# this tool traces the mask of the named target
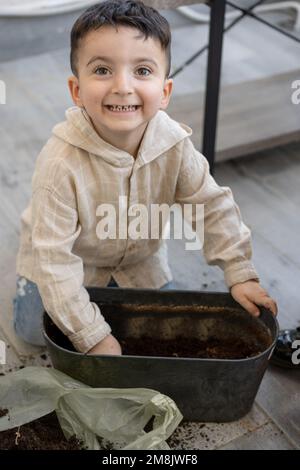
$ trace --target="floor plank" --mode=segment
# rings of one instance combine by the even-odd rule
[[[294,265],[300,267],[299,222],[299,218],[295,216],[295,204],[290,200],[272,192],[266,187],[252,178],[247,173],[239,171],[239,167],[232,163],[219,166],[216,171],[216,180],[223,186],[230,186],[233,192],[235,199],[242,210],[242,214],[245,222],[253,230],[270,243],[274,249],[280,254],[284,256]],[[270,172],[272,167],[272,161],[270,157]],[[272,151],[268,154],[272,156]],[[288,244],[284,242],[288,240]]]
[[[268,368],[257,396],[257,402],[273,421],[286,435],[295,448],[300,449],[300,370],[285,370],[274,366]]]
[[[250,432],[252,432],[270,421],[263,411],[255,404],[252,409],[245,417],[237,421],[229,423],[206,423],[184,422],[176,429],[171,439],[170,447],[177,450],[181,449],[190,450],[194,449],[203,450],[209,450],[216,449]]]
[[[271,423],[267,423],[258,429],[231,441],[226,445],[221,447],[220,450],[292,450],[296,448],[287,438],[282,431],[279,430],[275,425]]]

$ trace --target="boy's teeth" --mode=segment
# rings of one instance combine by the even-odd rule
[[[129,105],[131,106],[116,106],[110,105],[108,106],[110,110],[115,111],[133,111],[137,109],[137,106]]]

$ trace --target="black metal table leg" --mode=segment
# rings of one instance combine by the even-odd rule
[[[225,0],[212,0],[209,2],[210,6],[210,20],[209,43],[209,47],[207,64],[206,93],[204,117],[203,142],[202,149],[203,154],[207,159],[210,165],[211,171],[213,173],[214,165],[215,150],[218,113],[218,106],[220,86],[221,65],[224,23],[225,15]]]

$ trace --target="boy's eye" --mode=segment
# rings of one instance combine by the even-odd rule
[[[95,73],[99,75],[104,75],[108,74],[105,72],[109,72],[107,68],[103,67],[98,67],[94,70],[94,74]]]
[[[141,66],[138,70],[139,75],[145,76],[149,76],[147,75],[151,74],[151,72],[148,68],[142,67]],[[140,73],[141,72],[143,73]]]

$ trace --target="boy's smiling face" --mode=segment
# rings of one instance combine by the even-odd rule
[[[167,109],[172,89],[172,80],[166,78],[167,58],[158,40],[148,37],[147,41],[138,29],[118,25],[117,28],[106,25],[95,31],[89,32],[80,43],[77,55],[77,62],[78,78],[74,76],[70,77],[68,83],[73,100],[76,105],[85,109],[91,119],[96,130],[102,138],[113,145],[130,153],[135,156],[149,120],[153,118],[159,109]],[[122,106],[130,105],[136,107],[121,111],[110,107],[115,105]]]

